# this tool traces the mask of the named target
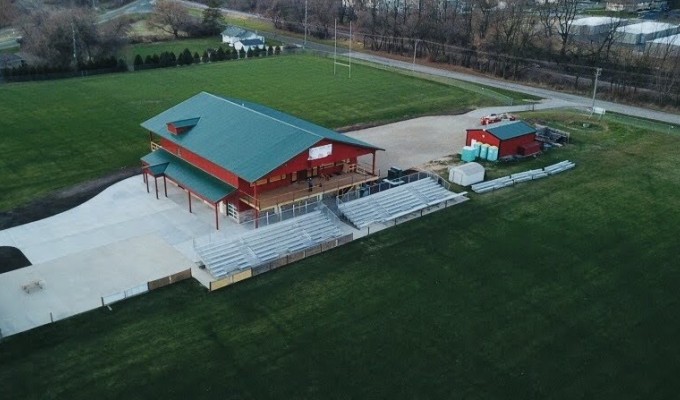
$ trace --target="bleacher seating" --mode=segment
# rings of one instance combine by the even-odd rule
[[[217,279],[242,269],[256,266],[265,262],[273,260],[283,255],[312,247],[328,240],[342,235],[340,228],[329,216],[320,211],[315,211],[305,215],[254,230],[243,235],[236,239],[214,242],[194,247],[197,253],[212,275]]]
[[[351,201],[339,204],[339,209],[356,227],[360,229],[374,223],[386,222],[428,207],[458,198],[464,198],[465,193],[453,193],[441,186],[433,178],[425,178]]]

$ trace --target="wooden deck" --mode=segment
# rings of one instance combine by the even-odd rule
[[[336,192],[342,189],[368,182],[378,180],[379,176],[354,172],[348,172],[336,176],[332,176],[327,179],[319,177],[314,177],[312,190],[310,192],[307,180],[302,180],[291,184],[291,185],[258,194],[257,205],[252,197],[245,195],[241,195],[241,201],[257,209],[262,210],[310,199],[316,200],[316,197],[322,194]]]

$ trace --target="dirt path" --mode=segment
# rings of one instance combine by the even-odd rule
[[[127,168],[93,180],[74,185],[70,187],[56,191],[42,197],[33,200],[26,204],[7,212],[0,212],[0,230],[2,230],[32,222],[55,215],[79,205],[93,197],[111,185],[117,182],[142,172],[138,166],[134,168]]]

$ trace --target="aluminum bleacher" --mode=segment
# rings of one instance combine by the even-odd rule
[[[465,193],[454,193],[441,186],[435,179],[428,177],[354,200],[339,203],[338,208],[357,228],[361,229],[374,223],[383,223],[435,205],[454,200],[459,201],[466,201]]]
[[[283,255],[315,246],[328,240],[342,236],[342,233],[338,225],[329,214],[321,211],[315,211],[305,215],[267,226],[247,233],[235,239],[218,241],[196,246],[195,250],[206,267],[215,278],[220,278],[248,267],[252,267],[275,259]]]

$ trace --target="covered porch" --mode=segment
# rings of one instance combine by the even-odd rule
[[[232,194],[236,189],[175,156],[161,148],[158,148],[142,158],[143,163],[142,168],[144,182],[146,183],[147,192],[151,192],[149,176],[153,178],[153,189],[158,200],[161,189],[165,197],[168,197],[168,189],[167,180],[171,180],[180,188],[186,191],[189,212],[192,213],[192,195],[213,206],[215,217],[215,226],[219,231],[219,203]],[[163,188],[159,188],[159,177],[162,181]]]
[[[354,170],[335,175],[320,175],[311,178],[311,188],[308,180],[300,180],[287,186],[262,192],[255,192],[254,197],[244,193],[239,193],[240,201],[244,203],[258,211],[270,209],[277,209],[282,206],[307,200],[317,200],[318,197],[328,193],[338,193],[343,190],[357,186],[366,183],[375,181],[379,179],[379,174],[373,174],[361,168],[355,168]]]

